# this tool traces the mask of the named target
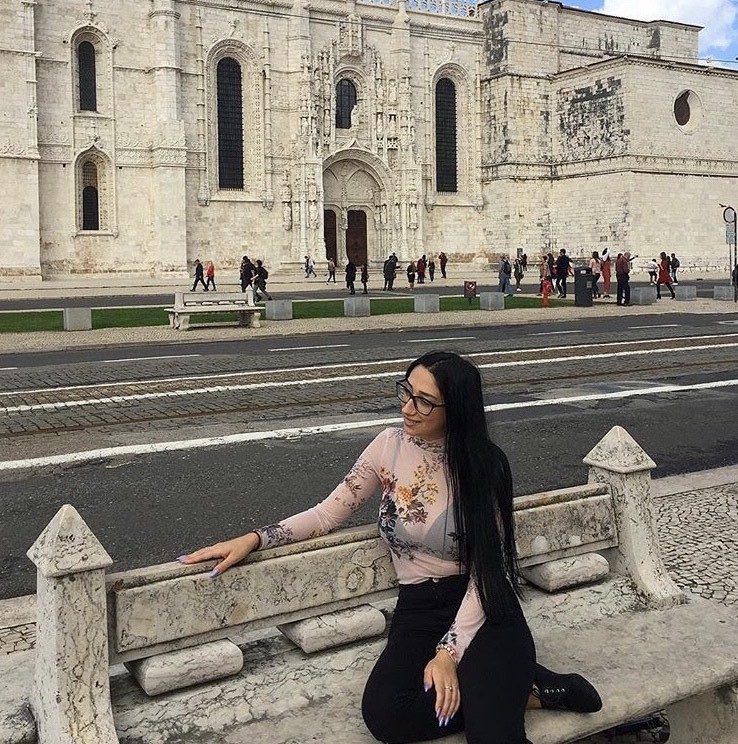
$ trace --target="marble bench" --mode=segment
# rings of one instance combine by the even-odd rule
[[[173,307],[165,309],[168,314],[170,327],[176,330],[184,331],[189,328],[190,316],[194,314],[231,312],[237,312],[239,325],[256,328],[260,327],[260,319],[261,309],[254,306],[253,291],[249,287],[245,293],[237,292],[176,292]]]
[[[70,740],[44,736],[52,730],[94,731],[76,742],[174,743],[206,741],[302,744],[335,741],[356,744],[375,742],[362,723],[359,704],[364,682],[383,644],[384,617],[390,614],[397,584],[388,550],[373,526],[348,529],[298,544],[260,552],[214,581],[207,575],[213,564],[184,566],[174,563],[104,576],[110,558],[72,506],[63,507],[28,553],[39,571],[37,676],[30,695],[41,742]],[[738,619],[734,610],[701,600],[689,602],[669,577],[661,561],[651,505],[650,470],[656,465],[623,428],[614,427],[583,460],[590,468],[587,485],[517,498],[515,506],[518,551],[527,586],[524,608],[535,637],[541,662],[557,670],[576,670],[588,676],[600,690],[605,704],[598,714],[584,715],[532,710],[527,717],[528,736],[536,744],[574,742],[644,714],[666,708],[672,722],[672,744],[735,744],[738,724]],[[463,744],[462,735],[443,740]]]

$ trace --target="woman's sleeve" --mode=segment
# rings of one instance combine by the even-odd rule
[[[363,452],[342,481],[326,499],[309,509],[279,522],[255,530],[260,540],[259,549],[276,547],[327,534],[341,525],[357,510],[370,499],[380,486],[379,471],[382,451],[386,440],[386,434],[382,431]]]
[[[473,577],[469,579],[467,591],[463,599],[452,624],[449,629],[439,642],[439,646],[446,647],[458,664],[461,660],[465,651],[486,619],[477,588],[476,582]]]

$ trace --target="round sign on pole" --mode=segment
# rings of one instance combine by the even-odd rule
[[[736,224],[736,210],[732,207],[729,206],[724,209],[723,214],[724,221],[729,224]]]

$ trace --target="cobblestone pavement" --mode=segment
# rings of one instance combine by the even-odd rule
[[[738,605],[738,483],[679,493],[654,499],[654,504],[663,559],[667,568],[679,586],[693,594],[728,605]],[[0,628],[0,656],[33,648],[35,643],[35,624],[25,623],[14,625],[10,622],[8,627]]]

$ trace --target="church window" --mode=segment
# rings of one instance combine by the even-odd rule
[[[689,122],[690,116],[689,92],[685,92],[676,99],[674,105],[674,115],[677,122],[680,126],[684,126]]]
[[[97,111],[97,88],[96,65],[96,51],[94,45],[89,41],[82,41],[77,48],[77,52],[79,101],[79,109],[82,111]]]
[[[336,129],[350,129],[352,125],[351,118],[352,111],[357,102],[357,92],[354,84],[351,80],[343,79],[338,82],[336,89]]]
[[[98,231],[100,227],[98,179],[98,173],[96,164],[92,161],[88,161],[83,164],[82,169],[82,230]]]
[[[238,61],[230,57],[224,57],[217,63],[217,122],[218,144],[218,179],[220,189],[244,189],[244,176],[243,155],[244,151],[243,134],[243,99],[241,66]]]
[[[457,176],[457,121],[456,88],[453,82],[447,78],[442,78],[436,83],[435,98],[436,190],[440,192],[456,193],[458,189]]]

